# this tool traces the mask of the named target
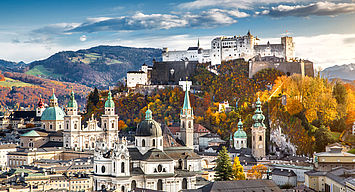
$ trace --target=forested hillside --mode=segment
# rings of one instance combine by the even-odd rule
[[[7,107],[17,109],[20,107],[29,107],[33,110],[41,97],[43,98],[45,103],[49,104],[49,99],[52,94],[52,90],[55,89],[55,93],[58,98],[60,106],[64,106],[69,98],[69,95],[72,87],[76,95],[76,99],[81,107],[85,104],[87,95],[91,90],[92,88],[79,84],[62,82],[51,80],[41,78],[21,73],[11,72],[0,72],[0,106],[2,110]]]
[[[31,62],[25,74],[33,75],[44,78],[62,81],[77,83],[92,87],[105,87],[116,84],[121,79],[126,76],[126,72],[130,70],[139,70],[142,64],[152,64],[153,59],[161,60],[161,49],[145,48],[137,48],[117,46],[99,46],[94,48],[80,50],[75,52],[73,51],[66,51],[57,53],[44,60]]]

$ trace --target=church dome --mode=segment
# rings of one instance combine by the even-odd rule
[[[109,91],[107,101],[105,103],[105,108],[114,108],[115,107],[114,100],[113,102],[111,91]]]
[[[65,113],[64,112],[60,107],[58,107],[57,99],[54,93],[54,91],[53,89],[53,94],[51,98],[50,99],[50,107],[46,108],[43,112],[41,118],[41,120],[64,120]]]
[[[146,115],[145,120],[142,121],[138,126],[136,132],[136,136],[151,136],[158,137],[162,136],[162,131],[161,127],[159,123],[152,119],[152,111],[148,108],[147,112],[146,110]]]
[[[238,129],[234,134],[234,138],[247,138],[247,134],[246,133],[243,129],[243,124],[241,120],[241,118],[238,123]]]
[[[60,107],[56,106],[52,107],[49,107],[44,110],[41,117],[41,120],[64,120],[65,113],[64,112]]]

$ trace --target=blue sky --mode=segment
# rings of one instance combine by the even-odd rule
[[[22,61],[29,62],[47,57],[56,52],[64,50],[75,50],[103,44],[108,45],[119,45],[141,47],[169,47],[169,49],[183,49],[195,44],[198,37],[202,46],[208,48],[212,37],[220,36],[244,35],[249,30],[264,42],[269,41],[279,43],[280,37],[286,33],[294,38],[296,45],[296,56],[314,61],[316,65],[323,68],[337,64],[355,63],[355,0],[344,1],[338,0],[331,1],[291,0],[190,0],[171,1],[99,0],[3,0],[0,3],[0,58],[15,61]]]

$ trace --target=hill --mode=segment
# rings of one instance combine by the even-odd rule
[[[2,71],[19,72],[23,71],[27,66],[27,64],[23,62],[18,62],[18,63],[10,61],[8,61],[0,59],[0,70]]]
[[[330,79],[335,79],[335,78],[344,80],[348,80],[352,81],[355,80],[355,63],[351,63],[353,64],[338,65],[334,65],[336,66],[329,67],[321,71],[321,74],[324,76],[329,78]]]
[[[33,110],[41,97],[43,98],[45,103],[49,103],[49,99],[52,94],[52,90],[55,89],[55,93],[58,98],[60,106],[64,106],[67,102],[69,98],[69,94],[72,88],[75,92],[77,101],[82,108],[85,103],[87,94],[91,91],[91,88],[83,85],[73,83],[61,82],[58,81],[45,79],[22,73],[12,72],[3,72],[0,76],[4,76],[4,80],[0,82],[0,108],[5,108],[7,107],[16,109],[20,107],[29,107]]]
[[[117,46],[99,46],[94,48],[80,50],[75,52],[73,51],[64,51],[55,54],[46,59],[30,63],[27,71],[26,69],[26,74],[33,75],[40,77],[69,82],[78,83],[88,86],[105,87],[116,84],[121,79],[126,76],[126,72],[130,70],[137,70],[144,63],[151,64],[154,59],[160,60],[161,56],[161,49],[145,48],[137,48]]]

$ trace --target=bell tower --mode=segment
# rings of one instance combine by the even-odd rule
[[[252,132],[252,153],[254,157],[260,159],[265,157],[266,155],[265,148],[266,150],[266,136],[265,131],[266,133],[266,127],[263,121],[265,120],[265,116],[262,113],[261,106],[261,102],[259,98],[258,99],[256,103],[256,108],[255,113],[252,118],[254,122],[254,123],[251,128]]]
[[[181,111],[180,117],[181,125],[180,123],[181,138],[182,140],[185,144],[185,146],[190,148],[193,149],[193,134],[194,124],[193,120],[194,120],[193,114],[193,110],[191,107],[189,97],[189,89],[186,87],[185,95],[184,100],[183,107]]]
[[[101,126],[105,132],[105,138],[107,143],[113,144],[114,140],[117,139],[118,133],[118,115],[115,114],[115,104],[112,97],[111,90],[110,92],[109,90],[107,99],[105,103],[105,114],[101,116]]]
[[[69,148],[73,149],[77,148],[81,150],[82,149],[82,145],[80,142],[79,136],[81,129],[81,117],[78,113],[78,105],[76,99],[75,101],[75,96],[73,91],[72,89],[70,96],[69,102],[67,103],[66,110],[66,114],[64,117],[64,122],[63,141],[63,145],[65,148]]]

